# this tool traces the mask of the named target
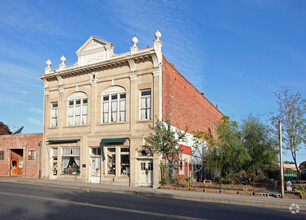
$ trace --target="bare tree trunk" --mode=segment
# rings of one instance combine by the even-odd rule
[[[299,181],[299,170],[297,165],[296,156],[296,152],[293,151],[293,149],[291,150],[293,161],[294,159],[294,163],[297,170],[297,178]]]

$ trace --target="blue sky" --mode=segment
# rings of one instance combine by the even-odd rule
[[[267,0],[181,1],[158,0],[134,1],[69,0],[65,1],[5,1],[1,3],[0,14],[0,120],[9,125],[12,131],[24,125],[24,133],[43,132],[43,84],[38,76],[44,73],[46,59],[51,59],[53,69],[58,68],[62,54],[67,58],[66,65],[73,65],[77,60],[76,51],[92,34],[115,44],[115,53],[127,52],[132,45],[131,40],[135,34],[139,40],[138,48],[152,46],[156,29],[162,33],[163,53],[169,61],[175,64],[176,68],[225,114],[238,121],[251,113],[256,115],[276,111],[276,106],[273,92],[284,86],[292,86],[294,91],[300,91],[305,98],[306,76],[306,0]],[[298,156],[298,161],[306,160],[306,153],[304,149]],[[290,159],[289,153],[284,159]]]

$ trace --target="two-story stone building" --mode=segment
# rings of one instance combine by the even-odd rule
[[[121,54],[115,54],[113,44],[93,36],[88,39],[76,53],[78,57],[77,63],[71,66],[65,66],[66,57],[61,57],[62,62],[56,70],[51,69],[51,60],[47,61],[46,73],[40,76],[44,83],[44,130],[43,153],[43,177],[53,179],[57,178],[78,180],[98,183],[103,182],[112,182],[133,185],[158,187],[160,179],[159,162],[161,158],[157,155],[150,155],[144,147],[144,139],[151,131],[150,126],[154,126],[156,119],[163,120],[167,115],[175,126],[181,129],[187,124],[193,130],[201,129],[206,131],[218,120],[222,117],[222,113],[213,105],[175,69],[173,64],[168,63],[161,51],[162,43],[160,39],[161,35],[158,30],[155,34],[156,39],[151,47],[141,49],[137,47],[138,40],[135,36],[132,40],[133,45],[128,52]]]

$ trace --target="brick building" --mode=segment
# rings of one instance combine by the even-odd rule
[[[163,120],[167,117],[171,120],[173,126],[183,130],[187,124],[191,130],[211,131],[214,122],[218,120],[224,115],[213,105],[168,62],[161,52],[162,43],[160,39],[161,35],[158,30],[155,34],[156,39],[151,47],[141,49],[137,47],[138,40],[135,36],[132,40],[133,45],[128,52],[121,54],[114,54],[114,45],[106,41],[93,36],[89,38],[77,52],[78,59],[77,63],[71,66],[65,66],[66,59],[63,55],[58,69],[51,69],[51,60],[47,61],[46,73],[40,76],[44,83],[44,129],[43,152],[43,177],[54,179],[68,179],[98,183],[103,182],[143,186],[149,186],[158,187],[160,179],[159,162],[162,159],[160,155],[150,155],[144,147],[145,139],[151,131],[149,126],[155,126],[156,119]]]
[[[36,134],[26,134],[4,135],[0,135],[0,176],[18,176],[34,178],[40,178],[40,165],[41,145],[43,138],[42,132]]]

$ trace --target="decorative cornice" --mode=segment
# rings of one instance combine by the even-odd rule
[[[155,52],[152,48],[150,50],[146,50],[142,52],[140,49],[137,54],[129,55],[123,55],[119,57],[115,57],[110,60],[105,61],[97,63],[84,66],[79,66],[67,67],[63,70],[53,70],[53,72],[48,74],[41,75],[40,78],[43,79],[45,78],[48,79],[55,77],[58,75],[63,76],[68,75],[75,74],[88,71],[95,71],[99,69],[110,68],[115,67],[119,65],[129,64],[130,66],[129,60],[133,60],[134,62],[140,60],[147,60],[151,59],[152,55],[156,53]]]

